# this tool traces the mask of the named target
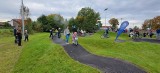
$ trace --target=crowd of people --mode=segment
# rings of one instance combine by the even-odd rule
[[[141,34],[144,36],[142,37],[147,37],[147,36],[151,38],[153,38],[154,32],[153,34],[152,30],[145,31],[135,30],[131,29],[129,32],[129,37],[131,37],[135,35],[137,35],[138,38],[140,35]],[[140,32],[141,32],[141,33],[140,33]]]
[[[54,28],[50,29],[50,36],[48,37],[51,37],[53,39],[54,36],[57,36],[59,39],[61,36],[61,34],[60,34],[62,30],[60,29],[62,28],[58,28],[54,30]],[[56,32],[55,33],[55,34],[52,33]]]
[[[74,27],[72,31],[73,32],[72,35],[69,29],[69,27],[66,27],[64,30],[64,35],[66,39],[65,42],[66,40],[66,44],[69,44],[69,39],[71,34],[72,36],[72,43],[74,44],[76,43],[74,42],[78,40],[78,36],[77,31]],[[50,28],[50,36],[49,37],[53,39],[53,37],[61,38],[61,32],[62,32],[61,28],[55,28],[57,29],[52,28],[51,30]],[[54,33],[56,34],[53,34]]]
[[[22,46],[22,43],[21,45],[22,41],[22,31],[23,30],[14,28],[14,31],[15,43],[19,45],[17,46]],[[61,34],[62,30],[61,28],[55,28],[57,29],[52,28],[51,30],[50,28],[50,33],[49,37],[53,39],[54,36],[58,37],[56,38],[61,38]],[[64,28],[64,35],[66,39],[66,44],[69,44],[69,40],[71,33],[69,29],[69,28],[68,26],[65,30]],[[72,31],[73,32],[72,35],[72,43],[75,44],[75,41],[78,41],[78,33],[76,29],[74,27]],[[131,29],[129,30],[130,34],[129,32],[129,37],[134,37],[132,36],[137,35],[138,38],[140,35],[140,31],[139,30],[135,30]],[[152,38],[154,34],[153,33],[150,29],[149,31],[143,32],[142,36],[143,34],[143,37],[147,37],[147,35],[151,38]],[[26,29],[24,32],[24,41],[29,41],[29,38],[28,40],[29,36],[28,32]],[[106,28],[104,34],[107,35],[109,34],[109,28]],[[160,33],[160,29],[159,31],[157,29],[157,33],[158,32]],[[55,34],[52,33],[56,32],[55,33]]]

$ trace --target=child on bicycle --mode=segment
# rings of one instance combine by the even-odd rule
[[[77,45],[78,43],[78,39],[77,32],[74,32],[72,36],[72,43]]]
[[[132,32],[129,33],[129,37],[131,37],[132,38],[134,34],[133,30]]]
[[[104,33],[104,37],[110,37],[108,36],[109,32],[109,28],[106,28],[105,32]]]

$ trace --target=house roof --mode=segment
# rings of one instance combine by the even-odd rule
[[[21,26],[22,26],[22,20],[20,19],[12,19],[13,21],[17,23]],[[27,20],[24,20],[24,25],[26,25],[27,24]]]
[[[111,28],[111,26],[102,26],[102,28]]]
[[[5,25],[4,22],[0,22],[0,26],[4,26]]]

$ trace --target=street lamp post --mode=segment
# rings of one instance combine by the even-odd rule
[[[150,21],[150,30],[152,27],[152,21]]]
[[[124,18],[121,18],[121,22],[120,25],[122,23],[122,19]]]
[[[106,12],[105,14],[105,27],[106,25]],[[107,8],[103,11],[107,11],[109,9]]]

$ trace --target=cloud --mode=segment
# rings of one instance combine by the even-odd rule
[[[105,0],[24,0],[24,4],[29,8],[31,13],[30,17],[34,20],[38,19],[36,18],[43,14],[47,15],[53,13],[61,14],[63,17],[68,19],[72,17],[76,17],[77,14],[80,9],[84,7],[90,7],[94,9],[95,11],[100,13],[102,20],[103,25],[105,21],[105,17],[106,15],[107,24],[109,24],[108,21],[110,19],[114,17],[114,18],[118,18],[119,22],[121,22],[120,18],[121,19],[122,17],[124,22],[125,20],[129,21],[132,24],[139,26],[142,24],[145,19],[150,19],[160,14],[160,8],[159,10],[160,4],[160,0],[147,0],[149,1],[143,0]],[[19,18],[20,16],[19,11],[21,3],[21,0],[1,0],[0,3],[0,19],[3,20],[8,20],[14,18]],[[108,8],[107,12],[103,10],[106,8]]]

